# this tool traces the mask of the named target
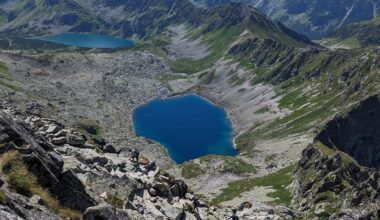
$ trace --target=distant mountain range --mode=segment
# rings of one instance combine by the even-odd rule
[[[191,27],[202,27],[202,34],[216,30],[237,26],[243,31],[247,29],[259,36],[275,40],[279,42],[285,41],[292,44],[304,43],[309,44],[310,40],[290,30],[280,23],[273,22],[255,8],[237,4],[223,5],[210,10],[194,6],[189,0],[133,0],[129,1],[107,0],[43,0],[39,1],[29,0],[6,0],[0,2],[0,32],[2,36],[29,36],[55,33],[60,32],[97,33],[105,33],[123,37],[143,38],[150,35],[158,34],[170,26],[185,24]]]
[[[373,19],[380,14],[380,1],[376,0],[192,0],[195,4],[210,7],[220,4],[239,1],[245,3],[253,5],[273,19],[277,20],[282,22],[290,28],[300,33],[308,35],[311,39],[318,39],[325,36],[334,31],[349,24]]]
[[[134,35],[139,38],[144,36],[151,32],[159,31],[170,24],[186,22],[197,24],[203,18],[202,14],[194,16],[199,10],[194,5],[187,1],[179,1],[171,0],[167,1],[161,0],[154,1],[150,0],[135,0],[129,1],[107,0],[8,0],[0,1],[0,31],[3,36],[11,34],[24,36],[62,32],[81,32],[104,33],[127,37]]]

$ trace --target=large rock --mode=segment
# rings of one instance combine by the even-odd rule
[[[0,219],[5,220],[23,220],[25,219],[21,217],[17,214],[11,209],[8,207],[0,205]]]
[[[67,133],[66,138],[67,138],[67,142],[69,145],[81,147],[82,146],[86,143],[86,140],[81,136],[69,133]]]
[[[65,137],[56,137],[52,139],[52,143],[56,145],[62,145],[66,143],[67,142],[67,138]]]
[[[123,210],[119,209],[107,204],[100,204],[100,205],[88,208],[83,215],[83,220],[128,220],[130,219],[128,214],[129,213]]]
[[[188,188],[184,181],[180,180],[176,180],[175,186],[174,184],[170,189],[171,192],[173,196],[177,196],[181,198],[184,198],[186,195]]]
[[[58,198],[62,205],[78,210],[83,211],[87,208],[96,204],[94,199],[86,192],[85,187],[79,179],[75,176],[73,172],[69,170],[65,172],[60,175],[60,181],[51,188],[51,192]]]
[[[105,145],[103,148],[103,152],[108,153],[117,153],[117,152],[113,145],[109,144]]]
[[[178,209],[170,204],[166,201],[165,201],[161,204],[161,208],[165,215],[171,219],[177,220],[181,220],[185,216],[184,211],[183,209]]]
[[[153,188],[156,192],[157,195],[161,197],[168,197],[169,195],[169,189],[167,185],[163,183],[159,182],[156,182],[153,186]]]
[[[0,220],[32,220],[36,219],[51,220],[59,220],[60,218],[49,210],[49,209],[41,205],[38,201],[34,201],[35,197],[31,199],[21,195],[7,191],[8,190],[2,190],[7,199],[5,203],[0,205]]]
[[[57,133],[60,129],[57,125],[52,124],[51,126],[50,124],[45,132],[48,134],[53,134]]]

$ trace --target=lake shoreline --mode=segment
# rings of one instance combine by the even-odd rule
[[[93,34],[85,34],[68,32],[66,33],[57,34],[51,35],[37,36],[26,39],[36,40],[53,43],[62,45],[70,47],[77,47],[87,49],[125,49],[133,47],[136,45],[136,42],[132,40],[124,38],[115,37],[107,35]]]
[[[169,157],[177,164],[177,165],[189,160],[187,159],[177,159],[180,158],[185,158],[189,155],[193,155],[191,160],[211,154],[229,156],[238,156],[239,154],[235,142],[236,134],[233,123],[229,114],[225,110],[206,98],[194,93],[183,93],[172,96],[168,94],[162,96],[157,96],[138,106],[132,110],[130,117],[133,122],[132,127],[136,136],[141,137],[153,142],[157,143],[164,148]],[[177,124],[176,120],[191,120],[191,114],[186,116],[180,115],[190,113],[192,112],[185,113],[190,109],[185,106],[192,102],[191,107],[196,106],[199,101],[198,111],[200,111],[201,115],[207,117],[207,120],[202,120],[200,121],[217,120],[208,124],[207,123],[203,125],[187,123],[184,129],[194,129],[190,126],[195,126],[196,130],[202,133],[201,139],[196,138],[197,132],[190,132],[190,134],[194,136],[188,142],[183,140],[189,131],[176,130],[173,132],[185,132],[177,134],[184,135],[176,140],[167,135],[168,140],[156,140],[160,138],[165,138],[165,135],[160,137],[156,135],[160,133],[173,128],[167,127],[161,127],[161,130],[156,133],[149,133],[158,128],[154,125],[149,125],[153,127],[139,128],[143,130],[138,131],[136,125],[136,111],[148,111],[150,112],[145,114],[161,114],[153,110],[162,105],[166,105],[170,109],[170,105],[180,106],[187,110],[182,113],[181,109],[172,113],[165,111],[160,113],[167,114],[172,114],[170,115],[154,117],[148,119],[155,121],[166,117],[168,119]],[[198,148],[198,150],[194,150],[194,147],[187,146],[181,150],[188,150],[187,154],[180,153],[176,152],[175,141],[179,141],[180,146],[185,146],[190,144],[194,144],[191,146],[207,146],[212,148]],[[210,139],[211,142],[201,142],[196,145],[197,141],[204,141],[208,138],[216,138],[215,134],[222,131],[218,131],[218,127],[223,130],[224,129],[230,130],[229,134],[221,136],[220,139]],[[206,150],[207,151],[211,151],[211,153],[206,153],[202,155],[194,156]],[[172,104],[159,102],[153,103],[155,101],[161,101],[169,100]],[[220,141],[224,141],[224,144],[220,142],[220,148],[211,143],[217,143]],[[158,105],[156,108],[148,110],[150,107],[147,105]],[[209,136],[204,133],[205,132],[211,132]],[[140,118],[140,120],[149,120],[145,118]],[[179,100],[184,97],[188,100]],[[208,105],[214,107],[212,108],[206,107]],[[198,119],[199,115],[193,115]],[[170,142],[165,144],[160,144],[163,142]],[[148,132],[145,135],[140,133]],[[231,150],[227,150],[229,145]],[[205,113],[205,109],[201,110],[203,108],[207,108]],[[232,138],[224,139],[230,136]],[[217,125],[221,122],[220,126]],[[203,132],[202,129],[206,129]],[[213,134],[212,132],[218,132]],[[206,143],[207,143],[212,145],[207,145]]]

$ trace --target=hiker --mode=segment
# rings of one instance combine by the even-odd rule
[[[198,197],[194,196],[193,201],[194,208],[197,212],[200,210],[197,208],[201,205],[199,200]]]
[[[129,150],[131,153],[130,159],[133,161],[134,161],[138,162],[139,160],[139,156],[140,152],[135,148]]]
[[[244,202],[240,204],[242,205],[239,206],[239,211],[243,211],[245,208],[249,208],[247,209],[252,208],[252,203],[248,202]]]
[[[237,215],[237,211],[238,210],[234,209],[232,211],[233,213],[232,215],[228,220],[232,219],[230,220],[239,220],[239,217]]]

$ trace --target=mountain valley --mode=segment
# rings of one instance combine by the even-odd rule
[[[217,1],[159,0],[122,1],[110,0],[6,0],[0,2],[0,96],[2,100],[0,118],[2,129],[0,153],[0,219],[73,219],[228,219],[243,202],[251,202],[252,208],[238,210],[237,215],[242,219],[375,219],[380,217],[380,189],[377,127],[380,79],[380,51],[378,47],[378,19],[370,20],[378,14],[376,1],[316,1],[312,4],[307,1],[248,1],[244,4]],[[226,111],[234,129],[234,143],[239,155],[235,157],[210,155],[176,164],[160,144],[136,135],[133,128],[132,113],[138,107],[158,97],[163,98],[193,93],[205,98]],[[137,43],[131,48],[107,49],[91,49],[44,42],[30,37],[67,32],[106,35],[132,39]],[[34,180],[26,193],[16,187],[12,167],[22,169]],[[78,190],[80,198],[62,195],[57,188],[64,190]],[[141,159],[136,162],[131,160],[130,149],[139,150]],[[60,208],[45,204],[53,200]],[[337,12],[336,5],[348,5]],[[317,23],[303,23],[306,17]],[[199,210],[192,202],[200,200]],[[48,167],[39,171],[36,164]],[[308,38],[323,38],[316,42]],[[372,13],[363,13],[365,8]]]

